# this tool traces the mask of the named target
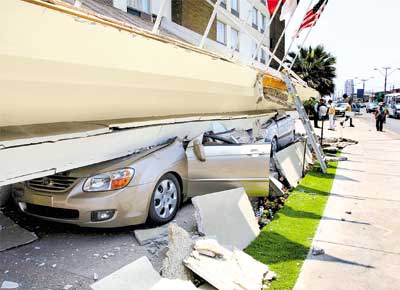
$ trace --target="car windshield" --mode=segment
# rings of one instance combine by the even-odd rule
[[[345,103],[341,103],[337,104],[337,107],[345,107],[348,105]]]

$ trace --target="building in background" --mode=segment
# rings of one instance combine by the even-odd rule
[[[253,39],[261,39],[266,31],[262,45],[273,50],[284,28],[285,22],[279,21],[279,12],[270,28],[267,28],[270,18],[267,5],[265,0],[221,0],[220,4],[225,13],[218,12],[212,25],[204,48],[234,59],[246,64],[251,64],[261,69],[266,69],[266,64],[269,56],[260,48],[256,54],[257,42]],[[204,0],[167,0],[162,13],[161,32],[168,34],[197,46],[200,42],[213,11],[213,7]],[[154,22],[160,10],[163,0],[79,0],[84,7],[117,19],[138,25],[148,30]],[[277,51],[277,56],[282,59],[285,53],[285,44],[283,39]],[[276,69],[278,65],[274,60],[270,65]],[[115,10],[122,12],[127,15],[118,14]],[[67,2],[73,2],[76,0],[63,0]],[[246,31],[240,26],[244,26]],[[251,36],[246,33],[250,32]],[[100,5],[107,9],[103,9]]]
[[[344,93],[348,95],[348,96],[352,96],[354,93],[354,81],[353,79],[349,79],[345,81],[345,84]]]

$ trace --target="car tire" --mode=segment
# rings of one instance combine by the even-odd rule
[[[276,136],[272,139],[271,144],[271,150],[270,157],[273,157],[276,152],[277,152],[279,148],[278,144],[278,140]]]
[[[181,199],[181,189],[178,181],[176,177],[171,173],[167,173],[161,177],[154,188],[150,203],[149,214],[149,220],[156,224],[163,224],[167,223],[173,219],[177,213],[180,205]]]

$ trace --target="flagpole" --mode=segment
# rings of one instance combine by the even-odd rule
[[[282,60],[283,62],[287,57],[287,56],[291,49],[294,43],[295,39],[295,37],[292,37],[292,40],[289,46],[289,47],[285,53],[285,54]],[[310,0],[309,4],[304,15],[302,19],[304,19],[308,12],[312,6],[313,0]],[[279,72],[282,67],[281,64],[278,69]]]
[[[295,10],[291,13],[290,17],[286,24],[284,29],[279,38],[275,46],[273,51],[272,52],[273,55],[275,55],[284,36],[289,25],[290,25],[291,21],[292,20],[296,10],[297,10],[298,5],[297,5]],[[269,58],[267,65],[267,67],[269,67],[272,61],[272,58]]]
[[[277,14],[278,11],[283,1],[284,0],[279,0],[279,1],[274,12],[273,13],[268,24],[269,25],[264,28],[264,31],[260,41],[257,42],[256,50],[253,56],[252,60],[254,61],[257,57],[260,50],[260,46],[264,41],[267,34],[267,27],[269,32],[270,25],[271,27],[272,22]]]
[[[328,1],[329,0],[325,0],[323,4],[320,8],[318,12],[317,11],[316,19],[315,19],[313,24],[310,28],[300,47],[299,51],[296,53],[295,57],[292,62],[290,66],[291,71],[294,65],[294,64],[298,57],[302,47],[303,47],[311,32],[315,26],[317,22],[318,21],[320,16]]]

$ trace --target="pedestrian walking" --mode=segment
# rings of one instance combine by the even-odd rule
[[[314,128],[320,128],[318,124],[318,121],[321,120],[320,112],[320,108],[321,106],[325,106],[325,100],[321,98],[319,102],[315,103],[314,108]]]
[[[376,127],[377,131],[383,132],[383,125],[385,121],[386,117],[386,109],[383,104],[384,103],[379,103],[378,107],[376,110],[375,115],[376,123]]]
[[[353,116],[352,107],[352,101],[353,100],[349,99],[346,106],[345,113],[345,120],[344,120],[340,123],[343,128],[346,121],[350,120],[350,127],[355,127],[353,123],[353,121],[352,114]]]
[[[328,103],[328,111],[329,121],[330,125],[329,130],[335,130],[335,119],[334,121],[335,113],[335,108],[332,100],[329,100]]]

